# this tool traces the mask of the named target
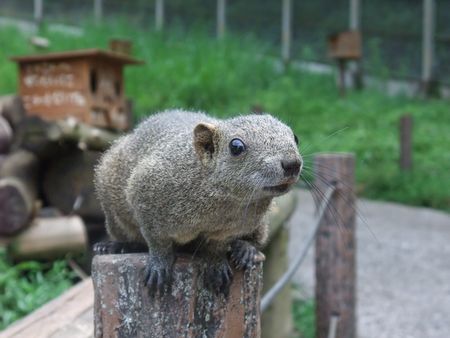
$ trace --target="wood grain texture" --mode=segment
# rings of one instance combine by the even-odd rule
[[[236,270],[228,299],[213,294],[203,286],[203,272],[208,265],[200,258],[179,257],[174,265],[174,279],[171,292],[161,297],[150,298],[147,288],[144,284],[144,270],[148,262],[148,254],[124,254],[99,256],[94,257],[92,270],[95,292],[95,337],[225,337],[229,338],[260,337],[260,292],[262,285],[262,263],[260,262],[244,272]]]
[[[314,158],[315,184],[319,192],[318,201],[322,199],[325,192],[331,184],[337,183],[337,188],[330,200],[329,206],[326,210],[316,237],[316,322],[316,338],[328,338],[331,316],[338,316],[336,337],[356,338],[356,316],[355,311],[356,301],[355,290],[356,286],[355,263],[356,259],[355,220],[354,168],[355,163],[353,154],[320,154]]]

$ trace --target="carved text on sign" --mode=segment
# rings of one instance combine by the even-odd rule
[[[72,71],[72,67],[69,63],[65,62],[56,63],[40,62],[41,63],[30,64],[26,64],[24,70],[27,73],[34,73],[49,74],[59,72],[70,72]]]
[[[82,93],[77,91],[69,91],[71,92],[63,91],[56,91],[44,94],[40,94],[24,95],[23,98],[26,109],[32,106],[37,106],[37,105],[50,107],[53,106],[58,106],[70,104],[71,105],[75,105],[80,107],[84,107],[87,103],[86,99]]]
[[[28,65],[24,68],[23,83],[26,87],[49,87],[54,86],[70,88],[74,86],[75,82],[75,76],[73,72],[72,67],[67,63],[59,63],[55,64],[51,63],[41,63],[35,64]]]
[[[54,86],[70,88],[74,86],[74,74],[58,74],[54,76],[50,76],[37,74],[32,74],[23,76],[23,82],[26,87],[50,87]]]

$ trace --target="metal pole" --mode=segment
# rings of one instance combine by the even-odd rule
[[[155,3],[155,27],[157,31],[161,31],[163,29],[164,23],[164,0],[156,0]]]
[[[288,63],[290,59],[291,53],[292,26],[291,24],[292,18],[292,0],[282,0],[282,48],[281,52],[282,56],[282,60],[284,63]]]
[[[429,83],[432,79],[432,73],[434,53],[434,44],[435,22],[435,0],[423,0],[423,30],[422,53],[422,84],[425,92],[427,91]]]
[[[94,16],[96,23],[100,23],[102,19],[103,13],[103,0],[94,0]]]
[[[353,31],[361,31],[361,0],[350,0],[349,7],[350,7],[349,20],[349,29]],[[360,89],[363,87],[363,80],[362,67],[361,60],[358,60],[349,62],[349,69],[352,79],[352,87]]]
[[[41,25],[43,17],[43,0],[34,0],[34,15],[35,23],[39,26]]]
[[[220,39],[224,37],[226,28],[226,0],[217,0],[217,37]]]
[[[350,15],[349,26],[350,30],[359,30],[360,28],[360,0],[350,0]]]

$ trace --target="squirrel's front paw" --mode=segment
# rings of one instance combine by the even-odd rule
[[[235,240],[231,246],[231,250],[230,255],[231,259],[234,263],[237,269],[242,269],[251,267],[254,263],[259,261],[264,260],[264,255],[251,244],[244,240]]]
[[[171,282],[172,276],[172,262],[168,259],[164,259],[155,256],[151,256],[149,263],[145,271],[145,278],[144,283],[148,286],[151,297],[157,294],[162,295],[169,290]]]
[[[204,285],[212,291],[217,294],[221,293],[228,297],[229,289],[233,275],[231,268],[227,260],[225,258],[208,266],[204,276]]]

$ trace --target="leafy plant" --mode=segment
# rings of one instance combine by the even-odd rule
[[[21,317],[27,314],[59,295],[73,284],[75,277],[74,272],[70,270],[67,264],[64,260],[58,260],[51,263],[44,263],[33,261],[27,261],[19,263],[15,265],[9,261],[4,249],[0,248],[0,314],[0,330]]]
[[[315,338],[315,305],[313,299],[309,300],[298,300],[294,301],[293,306],[293,316],[295,329],[299,332],[301,338]]]

